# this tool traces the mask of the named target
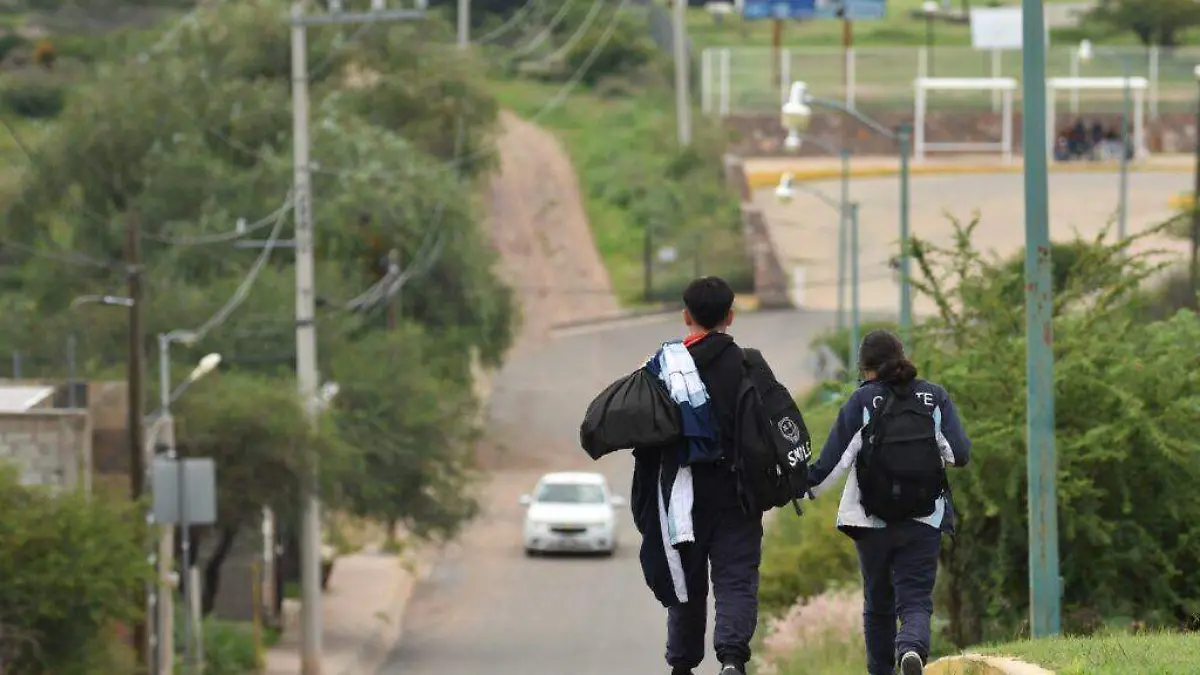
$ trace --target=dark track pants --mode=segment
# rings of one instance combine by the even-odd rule
[[[941,537],[939,529],[914,521],[866,531],[856,542],[864,584],[864,629],[869,675],[893,675],[899,655],[912,651],[926,660],[930,646],[933,599]],[[901,626],[897,632],[897,618]]]
[[[696,513],[697,540],[693,550],[684,554],[689,580],[689,602],[668,608],[668,633],[666,660],[670,667],[695,668],[704,660],[707,602],[710,564],[716,615],[715,620],[714,645],[717,657],[723,663],[731,661],[746,663],[751,657],[750,643],[757,628],[759,572],[762,549],[763,528],[761,514],[747,515],[737,506],[706,514]]]

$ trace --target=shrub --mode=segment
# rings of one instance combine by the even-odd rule
[[[42,40],[36,46],[33,53],[33,59],[34,63],[46,69],[52,69],[57,59],[57,51],[53,43],[47,40]]]
[[[841,667],[856,674],[864,671],[866,666],[863,644],[862,595],[860,589],[830,591],[792,606],[784,616],[770,622],[756,672],[761,675],[813,672],[813,664],[820,663],[820,673],[827,674],[839,672]]]
[[[567,52],[565,57],[566,73],[582,72],[582,81],[591,87],[604,78],[631,73],[649,62],[655,53],[644,26],[637,23],[628,15],[621,15],[614,20],[598,17],[584,35]]]
[[[15,33],[0,34],[0,62],[3,62],[10,53],[17,49],[26,45],[27,41],[21,36]]]
[[[852,354],[850,344],[850,328],[830,330],[819,336],[811,343],[814,352],[821,347],[827,347],[833,351],[841,361],[852,373],[856,372],[857,354]],[[898,325],[892,321],[868,321],[860,322],[859,339],[874,330],[889,330],[894,332],[898,331]]]
[[[248,675],[259,672],[261,665],[252,625],[209,618],[204,621],[205,675]]]
[[[29,118],[52,118],[58,116],[65,106],[65,88],[60,84],[47,80],[45,76],[22,76],[6,81],[0,93],[0,103],[17,115]]]
[[[1200,557],[1200,501],[1173,496],[1190,494],[1200,477],[1199,446],[1193,427],[1200,414],[1200,319],[1183,311],[1163,321],[1146,321],[1137,302],[1138,287],[1157,270],[1129,251],[1130,243],[1110,242],[1075,243],[1078,254],[1055,298],[1054,326],[1058,510],[1065,613],[1074,617],[1127,615],[1153,625],[1175,625],[1200,612],[1200,569],[1183,562]],[[1014,266],[982,260],[970,244],[972,225],[960,229],[957,245],[948,251],[915,246],[923,278],[917,281],[918,292],[930,294],[942,309],[939,317],[923,323],[917,335],[919,366],[951,391],[974,443],[974,462],[951,476],[960,521],[958,536],[943,548],[944,582],[941,597],[951,619],[950,638],[960,647],[1025,631],[1028,602],[1028,564],[1024,302],[1014,303],[1010,291],[1021,279]]]
[[[6,633],[23,638],[8,645],[5,675],[38,675],[49,672],[64,675],[100,673],[125,675],[118,669],[122,651],[114,647],[114,625],[130,622],[140,614],[134,595],[149,575],[142,544],[143,512],[137,505],[89,497],[76,492],[55,494],[44,488],[23,486],[11,470],[0,470],[0,580],[0,611]]]

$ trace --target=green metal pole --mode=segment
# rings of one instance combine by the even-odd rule
[[[1046,38],[1043,0],[1023,0],[1023,63],[1022,70],[1024,109],[1022,125],[1025,172],[1027,394],[1027,449],[1030,609],[1031,634],[1035,639],[1060,633],[1061,593],[1057,522],[1053,334],[1050,242],[1049,238],[1046,61]]]
[[[856,202],[849,205],[850,247],[849,255],[851,263],[851,310],[850,333],[850,359],[852,363],[857,363],[861,327],[860,323],[859,266],[860,253],[859,248],[859,206]],[[846,368],[851,372],[855,372],[855,367],[848,363]]]
[[[1130,84],[1131,73],[1128,58],[1121,56],[1124,77],[1121,146],[1119,198],[1118,237],[1123,240],[1127,234],[1129,183],[1130,115],[1132,110]]]
[[[848,150],[843,149],[840,154],[841,160],[841,196],[839,213],[838,254],[837,273],[838,281],[837,316],[837,328],[839,332],[845,329],[846,325],[845,306],[846,284],[847,231],[849,215],[850,154]]]
[[[900,152],[900,260],[901,293],[900,298],[900,325],[901,339],[907,346],[910,340],[912,318],[910,272],[910,156],[912,128],[906,124],[900,127],[898,137]]]

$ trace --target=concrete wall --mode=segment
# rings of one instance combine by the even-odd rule
[[[23,483],[31,485],[43,485],[69,489],[80,488],[90,491],[92,483],[91,426],[86,412],[49,409],[37,409],[21,413],[0,413],[0,460],[16,465]]]

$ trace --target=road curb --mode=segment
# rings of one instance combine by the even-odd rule
[[[926,675],[1054,675],[1053,671],[1015,659],[1004,657],[985,656],[977,654],[964,654],[956,656],[942,658],[927,666],[925,670]]]
[[[795,181],[804,182],[839,179],[842,175],[839,167],[808,167],[798,166],[784,169],[746,170],[746,181],[751,190],[777,185],[784,173],[791,173]],[[912,165],[910,172],[912,176],[950,175],[962,174],[973,175],[1000,174],[1020,174],[1024,168],[1020,162],[1008,165],[988,164],[954,164]],[[1068,164],[1050,166],[1050,173],[1079,174],[1116,173],[1119,168],[1115,164]],[[1186,174],[1194,172],[1194,167],[1179,165],[1155,164],[1134,164],[1130,166],[1131,173],[1155,173]],[[895,166],[878,166],[851,168],[851,178],[879,178],[899,175],[899,164]]]

